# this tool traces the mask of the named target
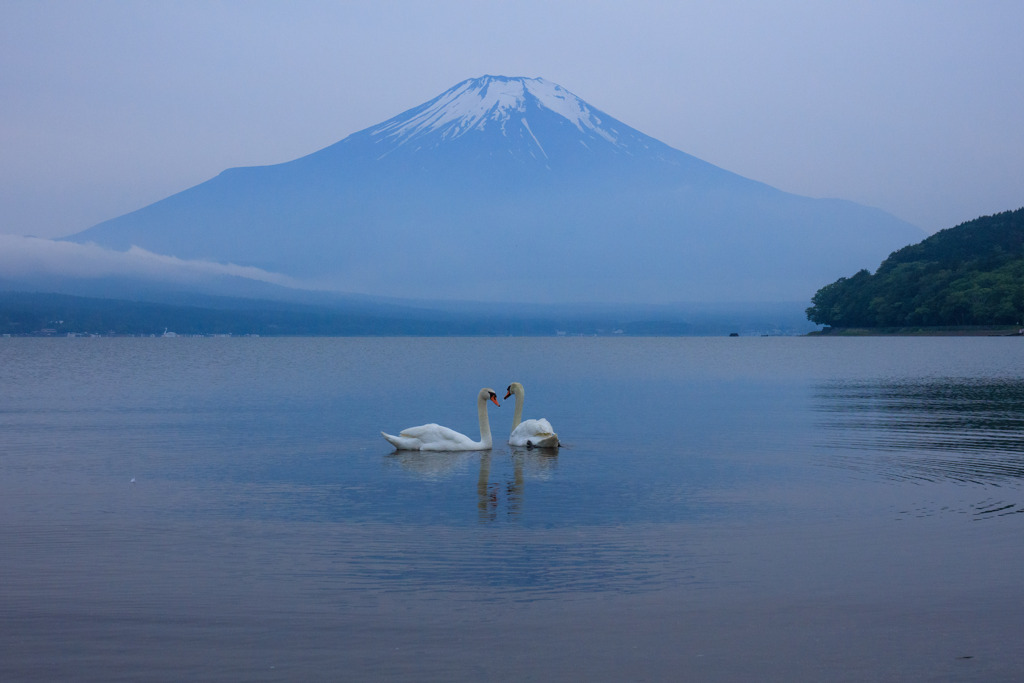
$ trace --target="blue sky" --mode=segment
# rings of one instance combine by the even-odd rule
[[[816,197],[839,197],[882,208],[931,232],[982,215],[1024,206],[1024,2],[948,1],[600,2],[349,1],[345,2],[2,0],[0,15],[0,233],[54,237],[71,234],[204,181],[228,167],[277,163],[300,157],[430,99],[465,78],[488,74],[545,77],[638,130],[712,163],[790,192]]]

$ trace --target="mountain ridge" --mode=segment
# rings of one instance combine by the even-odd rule
[[[120,249],[136,246],[161,254],[254,266],[337,290],[399,297],[556,302],[588,301],[793,300],[806,297],[824,282],[919,238],[924,233],[882,211],[839,200],[800,198],[720,168],[644,135],[558,86],[543,80],[489,76],[464,81],[433,99],[303,157],[277,165],[228,169],[206,182],[131,213],[104,222],[66,239]]]

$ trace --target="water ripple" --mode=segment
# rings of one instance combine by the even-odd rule
[[[826,437],[818,445],[827,455],[827,464],[867,475],[891,480],[1018,487],[1024,482],[1024,387],[1017,381],[998,380],[932,379],[915,381],[836,382],[820,385],[815,392],[820,433]],[[994,515],[1020,506],[1015,503],[999,503],[978,514]]]

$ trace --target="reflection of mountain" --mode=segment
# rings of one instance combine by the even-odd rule
[[[820,426],[828,436],[827,448],[837,450],[829,462],[857,471],[877,474],[888,479],[999,485],[1024,485],[1024,385],[1016,381],[996,380],[936,379],[931,381],[901,382],[830,383],[818,387],[816,394],[823,420]],[[1020,503],[993,505],[991,512],[1002,514],[1024,511]]]

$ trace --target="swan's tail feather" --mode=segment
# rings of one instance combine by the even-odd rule
[[[381,431],[381,435],[390,443],[396,448],[400,448],[401,441],[400,441],[399,437],[394,436]]]

